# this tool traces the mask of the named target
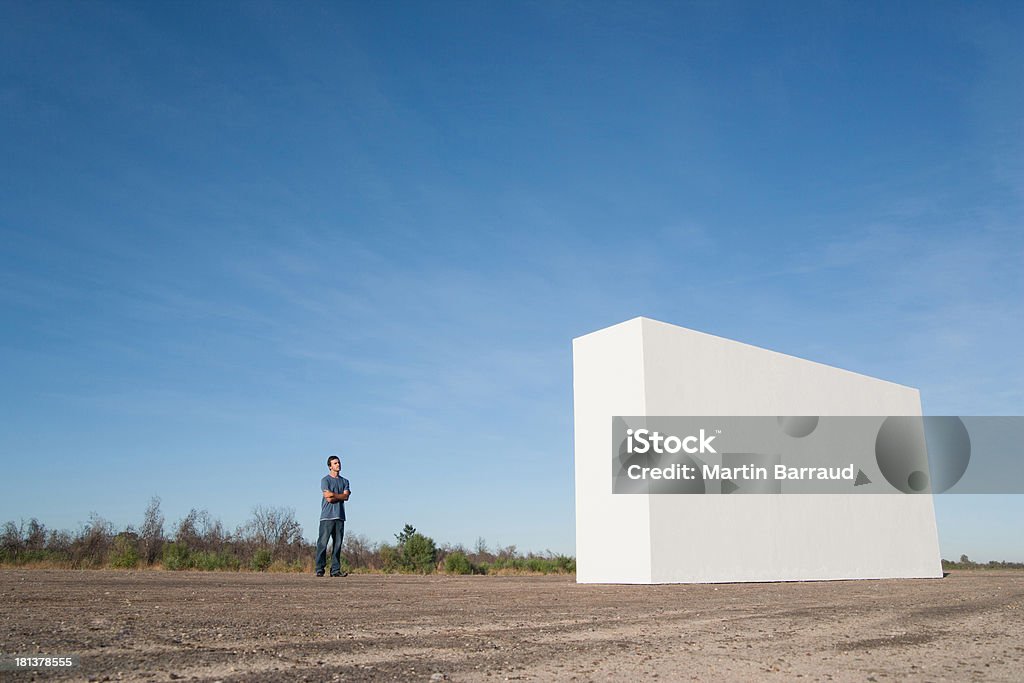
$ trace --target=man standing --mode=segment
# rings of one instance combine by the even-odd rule
[[[343,577],[348,574],[341,570],[340,558],[341,548],[344,532],[345,515],[344,502],[350,498],[350,488],[349,481],[340,475],[341,464],[338,455],[331,455],[326,462],[330,473],[321,479],[322,503],[315,566],[317,576],[324,576],[328,542],[333,540],[331,577]]]

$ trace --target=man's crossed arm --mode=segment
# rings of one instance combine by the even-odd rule
[[[323,490],[323,496],[329,503],[333,503],[347,501],[350,496],[350,491],[347,489],[340,494],[332,492],[328,490]]]

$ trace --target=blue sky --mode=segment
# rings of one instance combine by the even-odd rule
[[[74,528],[94,511],[120,526],[139,522],[149,497],[159,495],[170,524],[196,506],[234,527],[258,504],[294,507],[310,538],[318,515],[318,484],[327,454],[339,451],[353,486],[349,531],[386,541],[408,521],[442,542],[515,544],[522,550],[573,552],[571,338],[640,314],[920,388],[928,414],[1024,415],[1024,87],[1024,8],[1018,3],[263,3],[7,3],[0,6],[0,245],[0,459],[0,520],[38,517],[52,527]],[[943,556],[1022,560],[1023,496],[941,496],[936,502]]]

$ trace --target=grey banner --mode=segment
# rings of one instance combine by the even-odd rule
[[[793,416],[771,417],[731,416],[704,417],[684,416],[615,416],[612,421],[612,458],[613,494],[713,494],[842,493],[851,494],[906,493],[1024,493],[1024,417],[890,416]]]

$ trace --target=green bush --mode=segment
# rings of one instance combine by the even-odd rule
[[[557,572],[562,573],[576,573],[576,563],[575,558],[563,555],[560,555],[555,557],[553,561]]]
[[[123,568],[128,569],[135,568],[139,562],[139,556],[137,544],[134,538],[124,535],[119,535],[114,538],[113,549],[110,556],[110,566],[114,568]]]
[[[386,571],[392,571],[397,570],[405,572],[431,573],[436,570],[438,552],[434,540],[420,533],[410,524],[405,524],[401,532],[395,535],[397,545],[392,553],[390,546],[381,546],[381,556],[384,561]]]
[[[273,556],[271,551],[265,548],[261,548],[254,553],[254,554],[250,564],[250,568],[255,571],[266,571],[271,565],[273,561]]]
[[[191,554],[187,545],[175,542],[165,544],[163,553],[162,564],[165,569],[172,570],[183,570],[191,568],[192,564]]]
[[[237,571],[240,567],[240,562],[236,556],[226,551],[218,552],[198,552],[193,555],[191,559],[192,566],[198,569],[212,571],[220,570]]]
[[[379,555],[381,563],[381,569],[386,572],[393,572],[401,570],[401,566],[399,554],[396,548],[386,544],[382,544],[379,549]]]
[[[401,556],[401,566],[408,571],[426,574],[431,573],[436,569],[437,559],[437,549],[434,540],[417,532],[409,536],[402,547]]]
[[[456,550],[446,556],[444,565],[446,574],[458,574],[462,575],[474,573],[472,565],[465,554]]]

